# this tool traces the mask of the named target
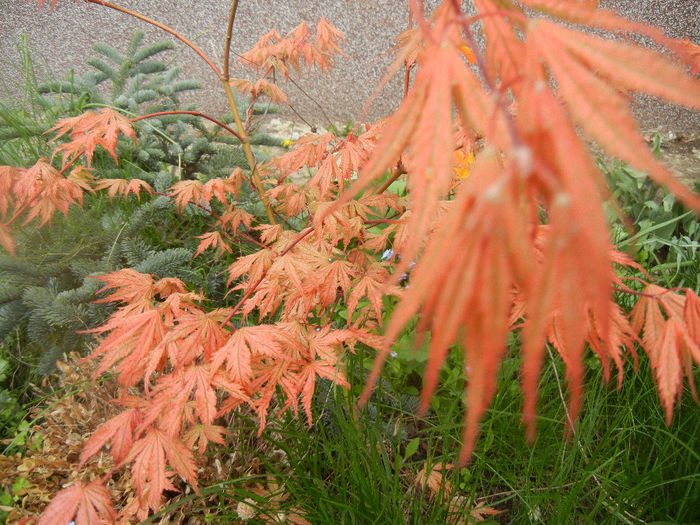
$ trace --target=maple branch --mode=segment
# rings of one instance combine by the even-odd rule
[[[458,14],[457,16],[461,23],[465,38],[474,56],[477,67],[487,87],[491,92],[495,98],[497,104],[504,116],[514,148],[518,149],[525,147],[517,131],[511,115],[500,92],[488,73],[488,69],[483,54],[480,52],[478,44],[471,30],[469,20],[461,9],[460,0],[452,0],[453,7]]]
[[[268,219],[271,224],[277,224],[268,200],[266,199],[262,182],[257,171],[257,166],[254,155],[251,148],[249,139],[237,108],[230,83],[228,79],[221,78],[228,102],[231,109],[245,155],[251,171],[251,180],[258,193],[265,208]]]
[[[327,114],[324,109],[319,102],[304,90],[298,83],[294,81],[291,77],[286,80],[291,82],[299,91],[318,107],[321,112],[326,120],[330,127],[333,125],[330,118]],[[309,126],[312,128],[312,132],[315,132],[315,126]]]
[[[311,226],[306,230],[299,235],[288,247],[278,254],[279,257],[283,256],[287,253],[302,240],[307,236],[314,231],[315,227]]]
[[[267,248],[267,246],[254,238],[242,233],[238,232],[233,236],[229,235],[227,231],[223,230],[224,235],[230,240],[233,241],[238,238],[248,241],[261,247],[262,248]],[[207,212],[225,227],[226,225],[222,218],[210,208],[208,208],[190,199],[188,203]],[[154,191],[153,193],[156,195],[165,197],[175,199],[175,195],[167,193]]]
[[[378,219],[376,220],[369,220],[365,221],[365,225],[369,225],[373,226],[379,224],[392,224],[399,223],[402,221],[398,219]]]
[[[89,2],[108,7],[153,25],[175,37],[196,52],[210,67],[223,83],[227,98],[236,122],[238,133],[234,133],[241,142],[251,171],[251,177],[265,207],[269,219],[272,224],[276,224],[274,216],[264,195],[264,191],[259,176],[256,172],[256,162],[246,134],[236,107],[228,76],[228,70],[223,74],[210,58],[198,47],[188,39],[173,29],[152,19],[128,9],[100,0],[85,0]],[[234,0],[230,17],[227,40],[227,51],[230,50],[230,36],[232,31],[238,0]],[[225,56],[225,67],[228,69],[228,51]]]
[[[669,293],[675,292],[679,292],[689,290],[689,288],[681,287],[665,288],[664,291],[657,294],[651,294],[643,292],[639,292],[629,289],[619,288],[613,287],[613,290],[623,293],[627,293],[633,295],[655,299],[657,299]],[[641,283],[647,287],[650,283],[638,278],[631,276],[626,277],[620,277],[620,279],[633,280],[637,281]]]
[[[76,160],[81,156],[79,155],[75,155],[71,160],[64,165],[58,173],[59,176],[63,174],[68,168],[74,164]]]
[[[23,204],[19,209],[15,211],[14,215],[10,218],[10,220],[2,224],[5,226],[10,226],[22,213],[38,196],[39,195],[36,195],[30,200]]]
[[[242,306],[243,304],[257,288],[267,275],[268,271],[266,269],[255,284],[250,288],[233,308],[229,314],[224,320],[221,324],[222,327],[225,327]]]
[[[267,248],[267,246],[261,242],[248,235],[238,232],[234,238],[235,240],[235,237],[240,237],[240,238],[257,245],[262,248]]]
[[[228,23],[224,57],[224,72],[219,77],[223,84],[228,103],[233,115],[238,132],[238,136],[251,171],[251,180],[258,193],[265,208],[268,219],[271,224],[277,224],[276,220],[264,193],[264,189],[258,173],[255,158],[251,148],[248,135],[242,122],[235,101],[230,83],[229,70],[229,61],[230,49],[233,27],[236,12],[238,4],[238,0],[233,0]]]
[[[403,175],[407,173],[406,170],[401,161],[399,161],[393,170],[391,175],[375,192],[376,194],[380,194],[384,192],[393,182]]]
[[[405,60],[404,63],[405,68],[404,83],[404,101],[407,97],[409,88],[410,76],[410,71],[411,67],[408,63],[408,60]],[[410,30],[413,26],[413,12],[409,7],[409,12],[408,29]]]
[[[314,126],[305,119],[292,105],[288,103],[287,105],[298,118],[312,130],[312,133],[315,129],[315,126]]]
[[[238,4],[238,0],[233,0],[229,16],[225,45],[224,53],[223,74],[223,78],[228,79],[230,78],[229,73],[229,61],[230,51],[232,36],[232,32],[236,13]]]
[[[236,137],[242,143],[243,141],[240,135],[234,130],[220,121],[212,117],[202,113],[194,111],[175,110],[171,111],[166,111],[153,113],[131,119],[130,120],[132,123],[149,118],[166,115],[183,114],[191,115],[203,118],[208,120],[224,129]]]
[[[219,78],[222,76],[220,70],[212,60],[198,47],[188,39],[173,29],[165,25],[129,9],[112,4],[103,0],[86,0],[86,2],[101,5],[126,14],[150,24],[170,34],[182,42],[196,53],[206,62]]]

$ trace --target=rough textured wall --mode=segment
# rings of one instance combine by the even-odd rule
[[[339,59],[331,76],[312,74],[298,82],[303,92],[292,84],[283,85],[295,110],[304,118],[314,123],[341,122],[358,119],[367,100],[374,90],[390,60],[388,53],[394,37],[406,27],[407,17],[404,0],[337,0],[333,1],[289,0],[241,0],[235,26],[233,51],[239,53],[249,49],[260,36],[273,27],[283,34],[303,20],[313,24],[323,15],[344,33],[347,39],[343,48],[348,57]],[[51,75],[59,79],[72,67],[78,72],[86,70],[85,59],[92,55],[91,44],[101,41],[123,49],[134,30],[142,29],[150,42],[164,37],[157,29],[107,8],[64,0],[60,0],[52,13],[46,8],[39,11],[34,0],[0,0],[0,51],[0,80],[11,87],[21,81],[15,70],[18,55],[16,48],[21,33],[26,33],[34,59]],[[224,0],[200,0],[195,3],[178,0],[113,0],[119,4],[165,23],[193,40],[220,65],[222,60],[223,40],[230,3]],[[700,0],[603,0],[600,5],[617,9],[628,17],[662,26],[671,37],[687,37],[700,44]],[[223,93],[214,74],[194,53],[186,48],[176,60],[185,67],[183,78],[195,78],[211,87],[197,95],[198,107],[216,113],[226,109]],[[646,128],[662,125],[677,131],[700,129],[700,115],[645,98],[638,111]],[[398,103],[402,81],[397,77],[376,99],[366,118],[373,119],[385,115]],[[238,66],[231,75],[252,77],[252,73]],[[285,115],[295,118],[288,110]]]

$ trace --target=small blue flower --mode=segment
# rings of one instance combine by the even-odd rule
[[[398,355],[396,351],[391,351],[390,353],[391,357],[397,357],[397,355]]]
[[[381,259],[382,260],[386,261],[391,259],[394,255],[394,250],[392,249],[388,249],[384,251],[382,256]]]

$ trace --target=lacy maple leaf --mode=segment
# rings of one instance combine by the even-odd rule
[[[116,519],[116,514],[112,508],[110,492],[98,481],[93,481],[85,485],[79,481],[58,493],[47,507],[38,522],[39,525],[64,525],[73,518],[75,525],[91,525],[97,523],[114,523]]]
[[[172,475],[177,473],[190,483],[196,492],[199,493],[196,481],[196,469],[192,452],[180,439],[170,436],[157,428],[152,428],[146,432],[144,437],[136,441],[125,461],[133,461],[132,474],[135,486],[139,493],[147,495],[147,504],[153,511],[157,511],[160,506],[162,494],[165,490],[174,490],[175,488],[169,480]],[[173,471],[166,470],[169,465]]]
[[[119,132],[136,142],[136,136],[130,121],[111,108],[103,108],[96,112],[88,111],[76,117],[71,117],[59,120],[49,131],[59,131],[54,140],[56,140],[67,133],[70,140],[56,148],[54,155],[59,152],[65,152],[63,159],[64,167],[71,158],[81,155],[85,155],[88,167],[90,167],[93,154],[97,146],[101,146],[117,161],[116,149]]]

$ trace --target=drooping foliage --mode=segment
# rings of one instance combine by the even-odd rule
[[[251,174],[236,169],[228,179],[178,182],[166,194],[181,208],[193,204],[211,211],[217,226],[201,235],[198,254],[212,248],[226,253],[238,238],[254,243],[259,249],[228,266],[229,291],[237,301],[233,307],[206,309],[203,297],[175,278],[159,278],[127,268],[99,277],[118,309],[100,328],[99,345],[87,359],[101,359],[97,372],[115,371],[124,390],[118,401],[126,410],[102,426],[86,444],[82,462],[108,444],[117,467],[130,465],[138,497],[121,510],[121,517],[143,517],[160,508],[163,491],[175,489],[178,475],[196,490],[196,456],[225,438],[220,418],[246,403],[258,414],[261,431],[270,415],[301,408],[311,421],[311,400],[319,377],[346,384],[342,356],[360,343],[380,350],[362,400],[366,400],[383,364],[404,326],[418,315],[418,339],[431,338],[421,406],[426,409],[449,351],[463,351],[466,373],[464,442],[460,460],[466,461],[474,448],[480,421],[494,393],[498,368],[510,333],[517,332],[522,343],[523,419],[533,436],[539,374],[547,344],[564,360],[569,387],[570,425],[580,409],[583,384],[583,354],[589,346],[601,360],[606,379],[615,367],[621,385],[625,360],[640,347],[649,355],[668,422],[687,375],[693,394],[692,366],[700,362],[700,299],[692,289],[668,290],[647,281],[638,293],[616,274],[616,268],[642,269],[612,245],[602,204],[608,188],[588,149],[587,139],[642,170],[673,192],[690,209],[700,212],[700,200],[648,152],[628,108],[628,93],[644,92],[700,110],[700,83],[683,68],[698,69],[696,46],[667,38],[655,28],[627,21],[594,2],[473,0],[476,16],[468,17],[457,0],[446,0],[428,17],[417,0],[409,5],[416,27],[403,34],[391,75],[404,66],[416,75],[398,111],[379,122],[356,127],[346,138],[327,133],[305,135],[290,152],[264,165],[250,162]],[[96,144],[113,153],[117,131],[132,137],[129,122],[111,109],[59,123],[56,128],[71,139],[57,148],[65,153],[60,172],[46,162],[30,170],[1,168],[0,240],[7,251],[13,250],[12,223],[20,216],[47,222],[55,210],[66,211],[92,183],[64,177],[67,168],[80,159],[88,164]],[[302,64],[326,70],[339,50],[340,33],[321,20],[313,37],[305,23],[283,38],[271,31],[243,58],[263,72],[256,82],[223,78],[227,85],[282,102],[287,96],[265,79],[301,71]],[[48,509],[41,523],[53,523],[53,508],[95,513],[105,494],[97,484],[69,486]],[[114,196],[151,188],[144,181],[119,182],[103,180],[96,186]],[[242,187],[257,192],[266,214],[241,209],[236,197]],[[675,59],[635,44],[634,35],[646,36],[675,54]],[[640,297],[629,313],[615,302],[615,291]],[[383,299],[388,295],[399,296],[398,305],[385,327]],[[302,187],[290,177],[303,168],[314,172]],[[397,180],[406,180],[406,192],[386,191]],[[480,31],[486,47],[475,44]],[[410,285],[400,284],[410,271]]]

